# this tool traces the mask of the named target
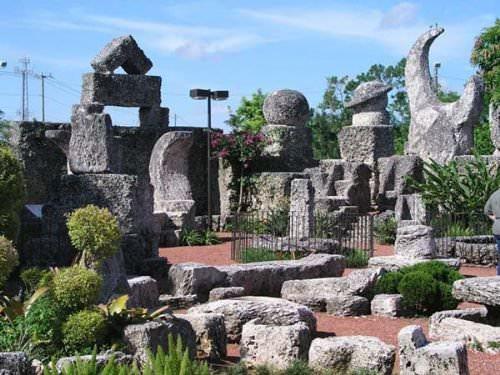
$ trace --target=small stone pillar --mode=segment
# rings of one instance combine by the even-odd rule
[[[299,91],[285,89],[272,92],[267,96],[264,102],[263,110],[267,125],[263,127],[262,131],[271,142],[266,147],[263,153],[261,162],[257,164],[257,168],[264,172],[299,172],[306,168],[315,166],[316,164],[313,158],[312,141],[312,134],[310,129],[305,126],[309,118],[309,105],[306,98]]]
[[[290,236],[295,239],[300,240],[309,238],[313,234],[314,220],[314,189],[310,180],[308,179],[294,179],[291,183],[290,208],[289,215]]]
[[[389,125],[389,115],[385,108],[388,102],[387,93],[393,88],[389,85],[386,85],[379,81],[373,81],[360,84],[354,92],[353,99],[344,106],[353,110],[352,126],[342,128],[339,134],[339,142],[341,158],[349,162],[361,162],[373,166],[376,162],[378,158],[392,156],[394,151],[392,132],[392,126]]]

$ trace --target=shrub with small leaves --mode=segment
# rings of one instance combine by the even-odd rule
[[[41,287],[42,280],[44,280],[50,272],[50,270],[34,267],[31,268],[25,269],[21,272],[20,277],[24,284],[27,292],[30,294],[38,287]],[[42,286],[47,286],[46,284]]]
[[[97,302],[102,284],[102,278],[95,271],[89,270],[79,266],[74,266],[60,270],[55,274],[52,282],[53,288],[53,293],[56,301],[63,309],[69,313],[77,311],[89,307]]]
[[[19,263],[19,259],[17,251],[11,241],[9,241],[5,236],[0,236],[0,288],[2,288],[12,272]]]
[[[105,343],[107,339],[108,328],[106,319],[100,312],[91,310],[83,310],[69,316],[68,320],[63,325],[62,331],[63,333],[63,342],[66,348],[72,352],[86,352],[91,350],[95,346],[99,346]]]
[[[83,264],[99,262],[111,256],[117,252],[120,246],[121,236],[117,219],[105,208],[100,208],[94,205],[90,205],[77,209],[70,214],[67,221],[68,233],[72,244],[80,253],[82,258]]]
[[[65,318],[65,314],[61,310],[50,294],[47,294],[40,298],[31,306],[26,315],[25,322],[34,342],[44,341],[50,344],[57,345],[61,339],[61,334],[62,322]]]

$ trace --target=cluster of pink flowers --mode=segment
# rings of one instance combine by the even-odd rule
[[[211,140],[211,146],[214,151],[214,156],[233,162],[239,162],[245,169],[249,168],[252,160],[259,156],[267,142],[264,134],[260,133],[255,134],[250,132],[241,131],[233,133],[225,134],[218,132],[212,133]]]

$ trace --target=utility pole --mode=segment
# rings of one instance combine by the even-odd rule
[[[37,78],[41,79],[41,89],[42,109],[42,122],[45,122],[45,79],[48,78],[53,78],[52,74],[48,73],[50,74],[41,73],[40,75],[36,75]]]
[[[26,121],[29,117],[29,81],[28,76],[32,73],[29,68],[30,60],[28,56],[23,58],[18,61],[22,64],[21,68],[16,68],[15,71],[21,74],[22,80],[22,97],[21,108],[20,112],[22,121]]]
[[[441,63],[435,63],[434,66],[434,90],[437,95],[439,93],[439,89],[438,72],[439,68],[441,67]]]

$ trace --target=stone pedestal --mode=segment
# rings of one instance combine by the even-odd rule
[[[378,158],[391,156],[394,152],[393,138],[392,133],[392,126],[386,125],[376,125],[368,126],[351,126],[342,128],[338,135],[341,157],[343,159],[350,162],[360,162],[365,163],[371,166],[376,162]]]
[[[291,184],[290,207],[289,217],[290,227],[290,237],[296,239],[307,239],[314,233],[312,233],[314,222],[314,190],[311,181],[307,179],[294,179]]]

